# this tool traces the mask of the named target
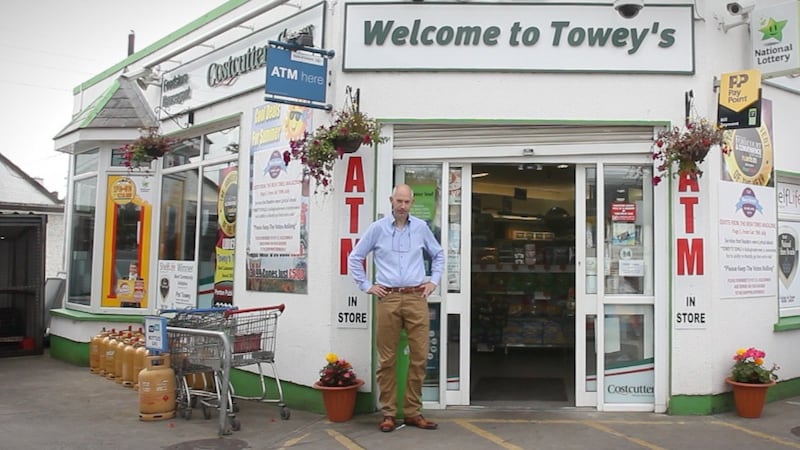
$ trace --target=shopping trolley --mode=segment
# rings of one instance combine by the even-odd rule
[[[176,409],[181,417],[188,420],[192,415],[192,409],[197,406],[198,400],[203,406],[204,416],[210,419],[210,411],[208,411],[213,399],[218,399],[217,377],[222,367],[223,343],[217,338],[172,330],[168,329],[167,334],[169,351],[176,378]],[[188,329],[198,329],[218,331],[224,331],[226,321],[224,313],[233,310],[232,306],[231,307],[168,309],[160,311],[160,316],[167,318],[167,326]]]
[[[225,331],[229,334],[232,347],[231,368],[257,365],[261,389],[260,395],[251,397],[236,395],[232,385],[229,390],[231,397],[229,404],[233,405],[233,410],[237,411],[237,407],[233,399],[256,400],[267,403],[276,403],[280,409],[280,417],[284,420],[289,420],[290,412],[284,401],[282,386],[275,364],[277,329],[278,319],[285,309],[284,303],[276,306],[261,307],[246,309],[233,309],[224,312],[225,322]],[[277,390],[277,398],[268,398],[264,374],[262,364],[269,364],[273,374]]]

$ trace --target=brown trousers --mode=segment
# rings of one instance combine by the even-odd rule
[[[429,346],[429,331],[430,321],[427,300],[419,293],[391,293],[377,301],[377,335],[376,340],[378,355],[377,383],[380,391],[379,398],[384,416],[397,416],[397,381],[396,376],[398,347],[401,329],[405,329],[408,337],[409,363],[403,410],[405,418],[413,417],[420,414],[422,407],[422,386],[425,376]]]

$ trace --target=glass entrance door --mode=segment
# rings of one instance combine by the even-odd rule
[[[431,349],[423,396],[426,408],[474,404],[499,405],[506,401],[528,402],[528,406],[587,406],[605,410],[653,410],[655,386],[655,268],[654,247],[663,245],[654,226],[653,193],[649,163],[519,164],[486,164],[441,162],[395,164],[391,184],[407,183],[415,190],[415,215],[426,220],[447,252],[446,265],[441,287],[429,299],[431,319]],[[547,389],[531,390],[531,380]],[[489,379],[482,387],[481,378]]]
[[[576,189],[584,194],[575,201],[578,223],[576,281],[576,306],[578,351],[576,357],[576,406],[596,406],[601,410],[653,410],[655,401],[654,290],[654,204],[650,165],[630,164],[600,164],[579,165],[576,172]]]

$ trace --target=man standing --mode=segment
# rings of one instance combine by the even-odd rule
[[[394,431],[397,406],[396,358],[401,329],[406,329],[410,358],[404,404],[404,424],[425,429],[436,429],[438,425],[425,419],[421,414],[422,402],[422,385],[424,381],[429,347],[429,329],[430,323],[427,299],[440,283],[444,265],[444,252],[425,221],[409,214],[413,201],[413,192],[410,186],[402,184],[395,187],[389,199],[392,207],[392,214],[372,223],[349,255],[348,268],[360,289],[379,298],[376,309],[377,321],[377,346],[379,361],[377,375],[383,419],[379,426],[382,432]],[[363,262],[372,251],[376,272],[374,285],[367,279]],[[426,280],[423,250],[431,259],[431,278]]]

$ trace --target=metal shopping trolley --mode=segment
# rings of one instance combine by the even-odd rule
[[[204,417],[210,418],[209,408],[218,398],[217,380],[222,366],[223,344],[218,338],[167,329],[167,334],[169,351],[176,378],[176,408],[179,415],[187,420],[191,418],[193,409],[200,402],[203,407]],[[201,308],[169,309],[160,311],[160,315],[167,318],[167,326],[188,329],[223,331],[226,323],[224,313],[234,309],[226,307],[216,307],[214,308]],[[238,428],[235,423],[233,428]]]
[[[277,329],[278,319],[284,310],[285,306],[281,304],[276,306],[229,310],[224,313],[225,321],[225,329],[229,336],[232,347],[231,368],[257,365],[261,389],[260,396],[248,397],[236,395],[232,385],[229,390],[234,411],[238,409],[232,399],[256,400],[267,403],[277,403],[280,409],[280,417],[284,420],[289,420],[290,412],[284,401],[282,386],[275,364]],[[268,398],[267,389],[262,364],[269,364],[276,383],[277,398]]]

